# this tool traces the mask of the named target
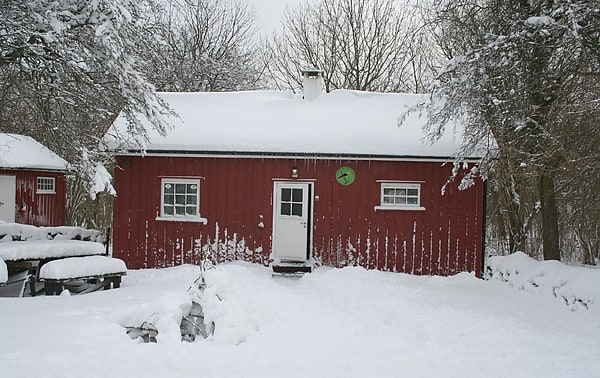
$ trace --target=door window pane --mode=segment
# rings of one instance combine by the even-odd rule
[[[303,188],[281,188],[280,209],[280,214],[290,216],[303,216]]]
[[[303,189],[293,189],[293,191],[292,202],[301,203],[302,203],[303,199],[302,200],[303,194]]]
[[[293,203],[292,206],[292,215],[297,216],[302,216],[302,203]]]

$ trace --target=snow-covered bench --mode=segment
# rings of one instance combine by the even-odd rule
[[[0,259],[7,263],[10,276],[7,281],[14,281],[17,276],[21,282],[22,272],[26,271],[25,284],[29,284],[31,296],[35,296],[38,292],[39,269],[47,263],[55,260],[83,256],[107,255],[107,247],[105,243],[107,239],[101,231],[68,226],[54,227],[39,227],[21,224],[0,222]],[[25,293],[22,289],[19,297]],[[4,294],[0,292],[0,296],[5,296]]]
[[[58,295],[66,288],[84,293],[104,289],[116,288],[120,287],[121,277],[126,274],[127,269],[125,264],[122,260],[105,256],[87,256],[83,257],[73,257],[50,261],[42,265],[39,272],[39,280],[44,282],[45,295]],[[75,288],[80,287],[81,291]]]

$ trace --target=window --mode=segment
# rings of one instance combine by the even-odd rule
[[[381,183],[380,206],[375,207],[376,210],[390,209],[407,210],[426,210],[420,204],[421,184],[417,183],[398,183],[384,182]]]
[[[37,177],[37,186],[36,193],[43,194],[54,194],[56,193],[55,188],[55,178],[53,177]]]
[[[303,216],[303,188],[281,188],[281,204],[280,213],[281,215],[296,216]]]
[[[161,180],[161,208],[159,220],[197,221],[206,222],[206,219],[200,217],[199,198],[200,200],[200,179],[168,179],[166,178]]]

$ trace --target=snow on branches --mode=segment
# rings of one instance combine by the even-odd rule
[[[128,134],[142,146],[145,140],[145,121],[163,134],[169,127],[168,116],[170,112],[167,105],[155,94],[153,85],[149,83],[141,72],[135,52],[134,41],[145,33],[146,13],[151,1],[115,0],[36,0],[25,2],[6,2],[2,5],[0,37],[0,76],[4,79],[0,91],[4,95],[0,101],[0,119],[10,131],[33,136],[58,151],[76,165],[85,148],[93,148],[108,126],[121,111],[129,122]]]

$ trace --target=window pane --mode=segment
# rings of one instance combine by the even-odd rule
[[[199,184],[191,181],[192,180],[182,180],[179,182],[167,182],[163,181],[162,215],[167,216],[182,217],[199,216],[199,197]]]
[[[291,200],[291,189],[287,188],[282,188],[281,193],[281,200],[286,202],[290,202]]]
[[[37,180],[37,191],[44,192],[54,192],[55,190],[55,180],[54,178],[46,177],[38,177]]]
[[[293,189],[293,193],[292,200],[294,202],[302,202],[303,193],[303,189]]]
[[[382,184],[382,189],[381,204],[386,205],[402,207],[408,205],[412,206],[414,205],[418,206],[420,199],[420,187],[412,184],[404,185],[400,184],[396,185],[388,184]]]
[[[293,203],[295,204],[292,204],[292,215],[297,216],[302,216],[302,206],[301,202],[300,204]]]
[[[291,215],[291,204],[289,203],[281,203],[281,215]]]

